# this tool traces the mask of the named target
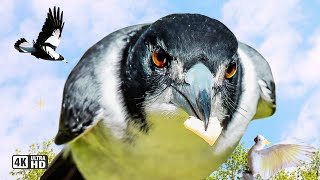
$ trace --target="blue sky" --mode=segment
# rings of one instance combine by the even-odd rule
[[[2,125],[0,127],[0,160],[5,163],[0,165],[0,174],[6,179],[10,179],[10,175],[6,175],[11,169],[11,156],[16,148],[26,150],[28,145],[35,142],[40,142],[52,138],[57,131],[63,85],[69,73],[86,50],[96,42],[111,32],[126,26],[142,23],[151,22],[163,16],[173,13],[199,13],[220,20],[234,33],[238,39],[256,48],[268,61],[273,71],[277,90],[277,112],[273,117],[252,122],[242,140],[247,148],[253,144],[253,138],[258,134],[262,134],[272,142],[277,142],[292,138],[298,138],[317,147],[320,147],[320,83],[319,79],[320,75],[320,29],[319,18],[320,1],[285,0],[280,2],[275,0],[265,1],[242,0],[214,1],[207,0],[197,1],[186,0],[151,1],[144,0],[140,1],[129,0],[125,1],[108,0],[93,2],[85,0],[54,1],[44,0],[19,1],[15,0],[2,0],[0,10],[0,51],[1,55],[0,68],[0,117]],[[57,50],[68,60],[69,64],[54,62],[42,61],[28,55],[18,53],[13,47],[14,42],[23,36],[30,42],[37,38],[46,17],[47,9],[55,5],[61,7],[64,12],[65,26],[62,36],[62,42]],[[35,106],[40,97],[44,102],[44,107],[40,109]]]

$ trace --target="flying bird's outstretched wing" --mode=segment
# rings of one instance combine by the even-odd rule
[[[259,173],[262,177],[263,178],[268,178],[272,176],[279,171],[284,168],[298,166],[301,162],[299,161],[305,161],[309,160],[312,155],[314,154],[315,150],[313,147],[304,145],[290,144],[278,144],[262,150],[258,152],[258,153],[260,160],[260,164]]]
[[[59,44],[62,31],[64,26],[63,17],[63,12],[62,10],[60,14],[60,8],[58,7],[56,11],[56,7],[54,7],[53,12],[49,7],[49,12],[48,12],[46,20],[42,28],[42,31],[40,32],[37,40],[36,43],[37,44],[41,46],[48,46],[55,50]]]

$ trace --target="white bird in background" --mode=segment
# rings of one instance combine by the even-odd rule
[[[63,12],[62,10],[60,15],[60,8],[58,8],[54,7],[53,12],[49,7],[49,12],[48,12],[46,20],[44,24],[36,42],[33,41],[33,45],[27,42],[28,41],[24,38],[19,39],[14,45],[15,49],[16,49],[20,52],[25,53],[30,53],[34,56],[41,59],[55,61],[63,61],[67,63],[63,56],[54,51],[60,43],[61,34],[64,26],[63,17]]]
[[[265,149],[262,149],[267,145],[271,143],[261,135],[259,135],[254,139],[255,143],[249,151],[248,154],[248,164],[250,172],[243,175],[243,179],[253,179],[258,173],[264,179],[268,179],[284,168],[293,167],[299,165],[303,161],[307,161],[311,159],[311,157],[315,152],[315,148],[306,145],[298,144],[277,144]]]

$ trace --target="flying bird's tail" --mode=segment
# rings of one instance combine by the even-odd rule
[[[25,38],[22,38],[17,41],[16,42],[14,45],[15,49],[19,51],[19,52],[26,53],[32,53],[36,50],[30,43],[29,44]]]
[[[40,180],[57,180],[55,179],[71,180],[75,179],[78,180],[83,180],[84,178],[79,171],[76,166],[72,158],[71,152],[65,153],[65,151],[63,149],[53,160],[48,168],[41,177]]]

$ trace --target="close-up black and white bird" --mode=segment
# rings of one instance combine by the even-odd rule
[[[255,179],[255,176],[259,174],[263,179],[268,179],[274,175],[281,170],[285,168],[298,166],[302,162],[311,160],[311,156],[315,154],[316,149],[314,147],[300,143],[301,144],[283,143],[279,143],[264,149],[265,145],[271,144],[266,138],[261,135],[257,135],[254,139],[255,144],[251,148],[248,153],[248,162],[249,170],[250,171],[243,173],[243,179],[248,180]]]
[[[41,179],[141,179],[203,179],[227,160],[244,134],[251,120],[268,117],[274,114],[276,107],[275,86],[271,70],[266,60],[253,48],[237,40],[234,34],[223,24],[217,20],[198,14],[171,14],[152,23],[130,26],[111,33],[87,50],[69,75],[64,87],[60,118],[59,129],[55,139],[56,144],[65,146],[53,161]]]
[[[58,46],[60,43],[61,36],[64,25],[63,18],[63,12],[62,10],[60,14],[60,8],[58,7],[59,8],[54,7],[52,12],[51,8],[49,8],[48,14],[47,12],[47,17],[45,22],[42,28],[42,31],[40,32],[36,41],[35,42],[34,40],[32,45],[24,38],[19,39],[14,45],[15,49],[22,53],[29,53],[39,59],[41,59],[53,61],[62,61],[67,63],[67,62],[62,55],[61,55],[55,51]]]

